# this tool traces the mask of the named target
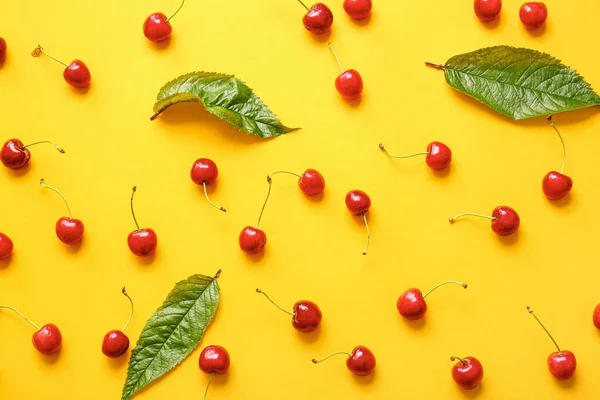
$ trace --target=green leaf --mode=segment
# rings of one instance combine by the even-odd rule
[[[550,55],[530,49],[505,46],[497,46],[482,49],[450,58],[443,67],[448,84],[487,105],[498,112],[511,118],[517,120],[546,115],[588,107],[600,104],[600,98],[580,75]]]
[[[194,275],[176,284],[163,303],[146,323],[141,333],[130,359],[127,377],[123,390],[122,400],[128,400],[138,391],[176,366],[192,352],[200,342],[217,309],[220,297],[217,280],[220,270],[214,278],[202,275]]]
[[[289,128],[283,125],[279,120],[260,99],[252,91],[245,83],[231,75],[217,73],[199,72],[194,72],[179,77],[167,83],[160,89],[154,108],[155,115],[151,119],[155,117],[171,105],[183,102],[194,102],[201,103],[209,113],[213,114],[229,123],[239,130],[249,134],[257,135],[262,138],[268,138],[291,132],[300,128]]]

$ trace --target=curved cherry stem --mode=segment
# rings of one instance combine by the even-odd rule
[[[482,214],[474,213],[463,213],[459,214],[449,218],[449,222],[452,223],[457,219],[462,217],[465,216],[472,216],[484,218],[494,220],[497,218],[495,217],[494,217]]]
[[[138,223],[137,219],[135,215],[133,204],[133,199],[135,194],[137,190],[137,188],[135,185],[132,189],[132,193],[130,201],[130,206],[132,215],[138,232],[140,229],[140,227]]]
[[[445,66],[442,65],[429,62],[425,62],[425,65],[432,68],[444,71],[445,70]]]
[[[256,292],[264,295],[272,304],[285,313],[292,316],[295,316],[295,314],[286,310],[281,307],[276,303],[264,292],[259,288],[258,289],[257,287]]]
[[[367,242],[362,254],[366,256],[367,252],[370,242],[370,238],[371,236],[369,227],[366,216],[366,212],[363,212],[362,214],[365,224],[367,232]]]
[[[267,181],[269,185],[268,191],[260,213],[259,216],[256,226],[256,229],[258,229],[258,227],[262,218],[265,208],[270,196],[272,183],[272,180],[270,176],[267,176]]]
[[[270,173],[270,178],[271,177],[277,174],[287,174],[295,176],[299,178],[302,178],[302,175],[295,173],[287,171],[283,171],[283,170],[281,171],[277,171],[271,174]]]
[[[422,296],[424,298],[428,296],[429,294],[441,286],[448,284],[456,284],[461,286],[466,289],[468,286],[467,284],[462,282],[456,281],[445,281],[435,286]]]
[[[556,347],[559,353],[561,353],[561,350],[554,338],[552,336],[541,321],[530,307],[526,307],[528,312],[534,317],[547,334],[550,338]]]
[[[339,355],[346,355],[350,357],[352,356],[352,354],[348,352],[335,352],[320,360],[318,360],[313,358],[312,361],[315,364],[320,363],[334,356]]]
[[[59,152],[64,154],[65,152],[65,150],[61,147],[55,143],[50,141],[39,141],[37,142],[31,143],[27,145],[22,146],[21,149],[24,149],[28,147],[36,145],[45,143],[52,144]]]
[[[131,298],[128,294],[125,287],[123,287],[122,290],[122,294],[127,297],[129,301],[131,306],[129,318],[121,330],[123,333],[128,326],[132,318],[134,311],[134,304]]]
[[[21,312],[14,308],[10,306],[4,305],[0,305],[0,309],[1,308],[9,309],[13,311],[23,318],[26,321],[33,326],[38,330],[40,330],[40,327],[23,315]]]
[[[185,0],[183,0],[179,7],[172,16],[167,19],[166,22],[169,22],[182,8],[185,2]]]
[[[328,43],[328,46],[333,54],[339,66],[342,73],[345,71],[340,60],[331,43]]]
[[[203,181],[203,185],[204,191],[205,196],[209,204],[218,209],[224,212],[228,211],[223,207],[215,204],[210,200],[206,188],[206,181]]]
[[[560,172],[563,173],[565,168],[567,155],[566,148],[563,138],[559,131],[554,124],[552,119],[552,115],[547,116],[547,120],[550,126],[555,130],[558,135],[562,145],[563,149],[563,161],[562,166]]]
[[[208,399],[207,398],[208,391],[211,384],[213,378],[215,374],[214,370],[213,372],[212,372],[206,387],[204,395],[204,400]]]
[[[308,11],[310,11],[309,7],[302,1],[300,0],[298,0],[301,5]]]
[[[63,200],[67,208],[69,216],[69,219],[72,219],[72,214],[70,208],[66,199],[62,194],[60,191],[53,187],[46,184],[44,178],[40,179],[40,185],[41,185],[46,188],[52,190],[58,194],[60,195],[60,196]]]
[[[44,51],[42,46],[40,45],[39,45],[32,51],[31,55],[34,57],[38,57],[41,55],[39,54],[44,54],[53,60],[65,66],[66,67],[68,67],[68,65],[64,62],[56,58]]]
[[[417,156],[422,155],[427,155],[430,153],[428,152],[421,152],[408,155],[405,155],[401,156],[393,154],[388,150],[385,147],[381,142],[379,145],[379,148],[387,153],[390,157],[395,158],[401,159],[404,158],[408,158]]]
[[[464,360],[458,357],[453,356],[451,357],[450,358],[451,361],[459,360],[463,366],[466,366],[467,364]]]

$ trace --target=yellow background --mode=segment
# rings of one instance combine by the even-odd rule
[[[519,0],[506,0],[499,22],[481,24],[474,15],[471,1],[445,2],[375,0],[373,15],[366,24],[352,22],[343,11],[341,0],[328,1],[336,18],[330,37],[312,37],[302,26],[303,9],[293,0],[189,2],[173,21],[174,34],[168,46],[151,44],[140,29],[146,16],[159,10],[169,15],[179,6],[177,1],[149,0],[94,2],[67,0],[59,2],[15,1],[4,4],[0,35],[8,41],[8,59],[0,71],[2,139],[54,140],[68,151],[63,156],[48,146],[33,147],[30,168],[14,173],[2,167],[1,228],[16,243],[12,260],[0,263],[0,302],[17,307],[39,324],[55,322],[63,331],[64,345],[59,357],[41,357],[31,345],[32,328],[9,311],[0,311],[0,399],[119,399],[126,374],[127,358],[110,361],[99,350],[104,333],[122,326],[130,310],[119,289],[126,285],[137,306],[128,332],[133,346],[145,322],[176,282],[196,273],[213,274],[221,267],[222,302],[201,346],[177,369],[136,397],[145,400],[201,398],[208,378],[196,367],[201,347],[211,344],[225,345],[233,358],[229,374],[214,380],[209,399],[464,399],[591,399],[600,397],[600,335],[591,322],[593,308],[600,300],[597,259],[599,207],[597,148],[600,144],[600,120],[597,108],[554,116],[568,148],[567,172],[576,182],[569,199],[550,204],[541,192],[541,179],[549,170],[561,168],[562,152],[558,138],[542,118],[521,122],[510,121],[447,87],[442,72],[424,68],[423,61],[444,63],[449,57],[485,46],[504,44],[534,48],[551,53],[576,68],[596,87],[600,86],[597,0],[547,1],[549,16],[545,30],[527,33],[518,19]],[[164,82],[193,70],[228,72],[246,81],[287,126],[301,126],[302,130],[268,141],[245,135],[192,104],[175,106],[150,123],[155,95]],[[245,256],[236,243],[241,228],[255,223],[266,192],[265,175],[281,168],[300,173],[311,166],[325,175],[327,190],[321,202],[305,198],[292,177],[277,176],[261,227],[269,237],[263,258]],[[303,297],[319,304],[325,317],[319,333],[306,335],[295,331],[286,316],[253,291],[259,286],[287,309]],[[464,280],[470,288],[447,286],[428,297],[429,311],[423,323],[407,324],[394,307],[400,293],[411,286],[425,290],[446,279]],[[447,217],[465,211],[488,213],[501,203],[515,207],[523,220],[518,234],[501,240],[491,231],[488,220],[470,219],[450,226]],[[574,352],[579,363],[575,379],[559,384],[547,371],[546,358],[555,347],[524,308],[532,305],[562,347]],[[125,237],[135,228],[128,209],[131,186],[137,185],[136,208],[141,225],[155,229],[159,237],[158,253],[151,263],[131,255]],[[85,221],[86,235],[80,248],[69,248],[56,239],[53,223],[66,212],[60,197],[38,185],[41,177],[65,193],[75,216]],[[422,152],[432,139],[449,144],[454,156],[449,174],[433,174],[422,158],[391,160],[376,147],[382,141],[395,153]],[[374,350],[378,364],[373,377],[357,378],[348,373],[342,356],[315,367],[309,360],[336,351],[348,351],[360,343]],[[34,59],[28,54],[39,43],[56,58],[84,60],[93,73],[89,92],[81,94],[63,82],[62,67],[46,57]],[[326,45],[331,39],[346,68],[359,69],[366,85],[361,101],[352,105],[342,101],[333,86],[339,70]],[[485,368],[485,380],[475,392],[463,393],[451,380],[449,356],[478,356]],[[200,156],[216,161],[221,172],[210,196],[229,210],[225,215],[210,207],[189,177],[190,166]],[[343,204],[346,191],[360,187],[371,195],[372,246],[366,258],[361,255],[366,234],[361,219],[352,217]]]

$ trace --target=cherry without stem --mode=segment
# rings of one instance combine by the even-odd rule
[[[214,184],[216,182],[218,175],[218,169],[216,164],[212,160],[205,158],[200,158],[193,163],[190,174],[192,181],[198,185],[202,185],[204,190],[205,197],[210,205],[224,212],[228,211],[224,207],[214,204],[210,199],[207,192],[206,186]]]
[[[12,254],[14,245],[13,244],[12,240],[5,234],[4,233],[0,233],[0,260],[4,260],[9,258]]]
[[[35,348],[43,355],[52,355],[57,353],[62,348],[62,334],[56,325],[49,323],[41,327],[41,328],[36,324],[23,315],[20,311],[10,306],[4,305],[0,305],[0,309],[8,309],[16,313],[37,330],[32,337],[32,342]]]
[[[133,207],[133,199],[137,189],[136,185],[132,189],[132,193],[130,201],[130,206],[132,215],[137,229],[129,234],[127,239],[128,245],[132,253],[140,257],[145,257],[151,255],[155,252],[157,245],[157,234],[150,228],[140,229]]]
[[[441,286],[448,284],[456,284],[461,286],[466,289],[469,286],[465,283],[457,281],[445,281],[435,286],[423,295],[419,289],[415,288],[408,289],[401,294],[396,303],[397,308],[402,317],[408,320],[417,320],[422,318],[426,313],[428,308],[425,299],[428,295]]]
[[[24,145],[21,140],[14,138],[5,142],[0,153],[0,160],[2,161],[3,165],[10,169],[19,169],[24,167],[29,162],[31,154],[28,147],[44,143],[53,145],[60,153],[65,153],[64,149],[59,146],[55,143],[50,141],[40,141]]]
[[[121,330],[111,330],[104,336],[102,344],[102,352],[107,356],[111,358],[117,358],[123,355],[129,349],[130,341],[124,332],[130,323],[134,310],[134,305],[132,299],[128,294],[124,286],[121,291],[124,296],[126,296],[130,303],[130,314],[124,326]]]
[[[542,182],[542,188],[545,195],[549,200],[557,200],[563,198],[571,191],[573,184],[572,180],[568,175],[564,175],[564,171],[566,163],[567,152],[566,151],[566,147],[562,136],[554,124],[552,118],[552,114],[547,117],[548,123],[555,131],[557,133],[562,145],[563,151],[563,163],[560,172],[552,171],[545,175]]]
[[[293,312],[289,312],[281,307],[276,303],[264,292],[258,287],[255,292],[262,294],[277,308],[292,317],[292,326],[299,331],[307,333],[315,331],[320,325],[322,318],[322,313],[319,307],[313,301],[304,300],[296,302],[293,307]]]
[[[169,38],[172,32],[172,28],[170,21],[182,8],[186,0],[183,0],[177,10],[171,17],[167,18],[166,15],[160,12],[152,14],[145,19],[143,26],[143,32],[146,38],[153,42],[160,42]]]
[[[0,37],[0,63],[4,62],[6,58],[7,48],[6,40]]]
[[[303,24],[306,29],[312,33],[317,34],[321,34],[330,32],[333,21],[333,15],[330,9],[324,3],[316,3],[309,8],[303,1],[299,0],[298,1],[307,11],[303,18]]]
[[[434,170],[442,170],[448,167],[451,163],[452,153],[449,147],[440,142],[434,141],[427,145],[427,151],[406,155],[396,155],[392,153],[381,143],[379,144],[379,148],[387,153],[391,157],[400,159],[409,158],[422,155],[426,155],[425,161],[428,166]]]
[[[224,374],[228,371],[230,364],[230,356],[228,352],[224,347],[212,345],[204,348],[199,357],[199,368],[207,374],[211,374],[205,390],[204,399],[206,400],[210,385],[215,374]]]
[[[84,88],[90,85],[91,75],[88,67],[82,60],[75,59],[69,65],[45,52],[42,46],[38,45],[31,53],[33,57],[38,57],[42,54],[44,54],[53,60],[65,66],[66,67],[63,73],[64,80],[70,85],[77,88]]]
[[[542,2],[527,2],[522,5],[520,9],[519,14],[520,19],[524,26],[528,29],[536,29],[542,27],[545,23],[547,18],[548,12],[546,5]]]
[[[599,304],[595,307],[593,315],[593,322],[595,327],[600,330],[600,304]]]
[[[56,223],[55,230],[57,236],[61,242],[71,245],[76,244],[81,241],[84,233],[84,225],[81,220],[72,218],[72,214],[68,203],[66,199],[59,190],[46,184],[43,178],[40,181],[40,185],[57,193],[63,200],[67,208],[69,216],[60,218]]]
[[[342,73],[336,78],[335,83],[336,89],[345,100],[353,100],[357,98],[361,95],[363,88],[363,81],[361,75],[354,69],[345,70],[343,67],[341,62],[331,43],[328,44],[328,45],[336,60]]]
[[[498,17],[501,11],[502,5],[502,0],[474,0],[474,10],[477,17],[482,21],[489,21],[493,20]]]
[[[344,0],[343,7],[346,13],[353,19],[358,20],[366,18],[371,14],[372,6],[372,0]]]
[[[371,205],[371,199],[364,191],[360,190],[353,190],[348,192],[345,199],[345,203],[349,211],[354,215],[362,215],[365,225],[367,232],[367,242],[363,251],[362,254],[366,256],[370,242],[370,230],[366,216],[366,214],[369,210]]]
[[[336,355],[347,355],[348,357],[346,361],[347,368],[354,374],[358,376],[366,376],[370,375],[374,372],[376,365],[376,360],[373,353],[365,346],[356,346],[351,353],[349,352],[339,352],[333,353],[321,360],[311,359],[314,364],[320,363]]]
[[[449,223],[454,223],[459,218],[466,216],[472,216],[489,219],[491,220],[491,227],[494,232],[500,236],[506,236],[515,233],[518,229],[520,225],[520,218],[516,211],[510,207],[506,206],[499,206],[494,209],[491,216],[475,213],[462,213],[449,218]]]

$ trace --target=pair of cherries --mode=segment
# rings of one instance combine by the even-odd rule
[[[542,2],[526,2],[520,7],[519,16],[522,23],[528,29],[536,29],[541,27],[544,25],[547,18],[548,12],[546,5]],[[474,0],[474,10],[477,17],[482,21],[490,21],[496,19],[500,14],[502,6],[502,0]]]

